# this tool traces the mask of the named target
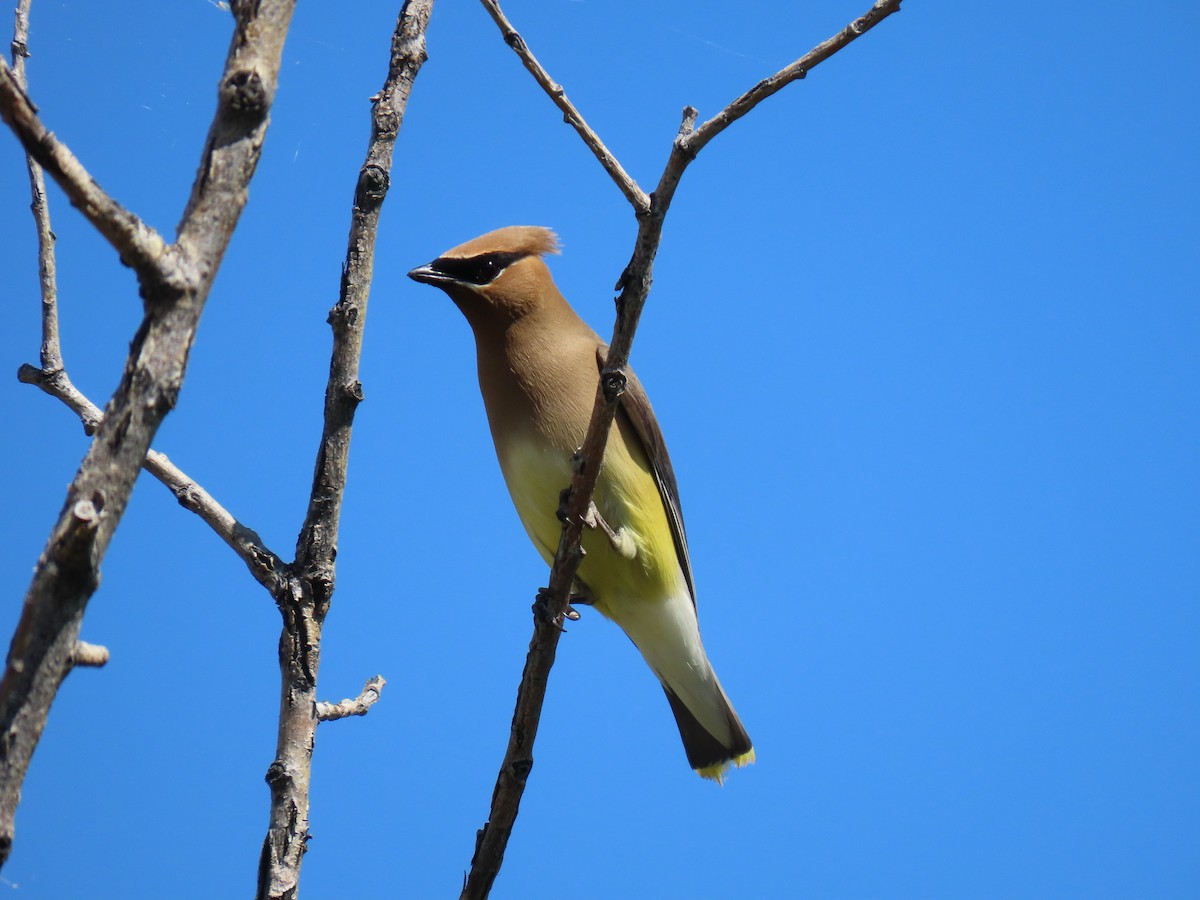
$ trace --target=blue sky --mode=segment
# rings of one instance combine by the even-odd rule
[[[681,486],[706,645],[758,748],[758,763],[717,789],[689,772],[662,694],[623,635],[593,614],[568,630],[553,674],[529,789],[493,897],[1195,897],[1200,880],[1200,468],[1200,234],[1194,4],[908,3],[902,12],[721,135],[688,171],[671,212],[633,359],[666,431]],[[635,224],[623,198],[511,54],[480,6],[445,1],[435,8],[426,63],[408,109],[381,229],[332,613],[325,632],[321,695],[339,700],[378,671],[390,684],[371,715],[319,729],[305,897],[447,897],[457,891],[491,795],[530,629],[529,604],[547,574],[512,512],[487,435],[467,325],[443,295],[404,279],[406,270],[487,229],[520,222],[555,227],[565,250],[551,265],[560,287],[601,334],[611,333],[611,286],[629,257]],[[237,559],[157,483],[142,480],[111,548],[82,635],[112,649],[110,666],[67,679],[26,782],[15,848],[0,890],[19,898],[244,896],[251,890],[266,814],[278,695],[277,612]],[[206,312],[179,404],[155,443],[281,554],[290,557],[308,491],[352,191],[397,5],[300,4],[262,164]],[[110,6],[36,0],[33,10],[31,89],[47,123],[121,202],[170,235],[187,198],[229,36],[230,18],[207,0]],[[510,1],[504,7],[545,64],[643,187],[656,181],[685,103],[707,115],[862,12],[867,3],[614,3]],[[12,432],[0,450],[11,502],[0,553],[5,635],[87,441],[64,407],[10,377],[39,347],[34,238],[18,144],[0,139],[3,407]],[[54,190],[64,351],[73,380],[99,404],[114,388],[141,309],[129,271]]]

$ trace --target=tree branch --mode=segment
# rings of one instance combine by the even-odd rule
[[[40,351],[41,369],[49,374],[63,369],[58,327],[56,263],[54,249],[55,238],[52,229],[46,197],[43,170],[27,152],[26,161],[31,193],[31,211],[34,218],[38,241],[39,285],[42,303],[42,341]],[[14,33],[11,45],[13,72],[18,88],[24,93],[27,86],[24,61],[28,58],[28,19],[30,0],[20,0],[14,14]]]
[[[564,115],[564,121],[572,126],[634,208],[636,213],[641,214],[649,211],[650,199],[609,150],[567,96],[562,86],[554,81],[533,55],[524,40],[505,16],[496,0],[481,0],[485,8],[499,28],[506,43],[511,47],[534,78]]]
[[[794,81],[804,79],[810,70],[842,49],[889,16],[899,11],[902,0],[878,0],[866,13],[789,65],[760,82],[733,101],[724,109],[693,132],[681,138],[683,152],[694,155],[714,137],[761,102]]]
[[[754,87],[696,130],[697,110],[687,107],[662,175],[645,211],[632,201],[639,225],[631,260],[618,281],[617,317],[585,441],[575,458],[574,472],[566,505],[566,520],[551,570],[549,587],[539,594],[539,605],[549,614],[535,619],[535,627],[519,689],[508,744],[494,790],[488,821],[477,835],[476,848],[461,896],[465,900],[486,898],[499,871],[533,759],[532,754],[547,683],[569,601],[570,590],[582,558],[583,519],[591,501],[608,436],[624,387],[632,341],[651,286],[653,263],[660,243],[663,223],[686,166],[710,140],[768,96],[803,75],[899,8],[901,0],[879,0],[865,15],[787,67]],[[555,97],[546,79],[533,72],[542,88]],[[490,11],[496,0],[481,0]]]
[[[426,58],[425,35],[433,0],[406,0],[400,12],[392,42],[388,75],[380,92],[372,98],[372,133],[357,185],[339,299],[328,316],[333,333],[333,349],[325,397],[324,425],[318,449],[309,507],[298,537],[296,557],[286,588],[275,595],[285,622],[280,640],[281,698],[276,757],[266,775],[271,791],[270,823],[260,856],[258,899],[295,897],[301,860],[308,840],[309,788],[312,751],[321,708],[316,696],[321,633],[334,587],[338,531],[354,414],[364,395],[358,378],[362,338],[372,277],[378,218],[389,187],[394,145],[414,79]]]
[[[379,213],[389,182],[393,146],[413,79],[425,58],[424,37],[432,0],[405,4],[394,39],[389,75],[383,90],[374,98],[372,142],[359,180],[341,298],[329,315],[335,338],[326,403],[326,423],[321,443],[308,514],[298,542],[296,563],[287,565],[163,455],[149,450],[143,465],[174,492],[181,504],[199,514],[234,549],[278,601],[285,623],[280,650],[284,681],[278,754],[266,777],[272,789],[271,823],[260,864],[259,896],[294,896],[307,835],[308,787],[314,725],[318,720],[363,714],[378,698],[384,679],[372,679],[358,699],[335,704],[314,702],[321,627],[333,588],[334,561],[351,423],[362,392],[357,377],[366,304],[373,268],[373,248]],[[230,135],[213,127],[176,247],[198,256],[222,248],[208,229],[225,227],[224,207],[213,201],[213,189],[234,189],[244,204],[245,186],[238,187],[238,161],[224,152]],[[74,387],[61,365],[51,367],[43,356],[43,367],[23,366],[17,376],[59,398],[78,414],[89,434],[103,428],[107,417]],[[250,117],[258,115],[263,88],[254,69],[230,76],[228,66],[220,101]],[[99,664],[101,653],[77,642],[70,657],[71,664]],[[78,503],[79,534],[86,538],[96,512]],[[52,331],[57,348],[56,305],[44,304],[44,330]],[[253,23],[235,35],[235,45],[256,29]],[[75,553],[90,553],[89,543]]]
[[[84,611],[99,579],[99,566],[126,507],[134,483],[159,425],[175,404],[198,322],[226,245],[244,205],[247,185],[259,157],[294,0],[262,0],[234,3],[235,31],[197,180],[175,244],[164,248],[161,238],[99,189],[69,152],[45,129],[12,70],[0,61],[0,113],[33,156],[55,177],[74,202],[137,271],[146,308],[144,320],[134,336],[122,380],[110,401],[34,571],[0,685],[0,865],[10,853],[21,786],[57,690],[70,669]]]

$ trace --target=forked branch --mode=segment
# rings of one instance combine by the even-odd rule
[[[266,545],[257,532],[241,523],[199,484],[169,460],[166,454],[150,449],[142,465],[146,472],[172,491],[181,506],[197,515],[241,558],[257,581],[274,594],[287,567],[286,563]],[[59,355],[57,369],[47,369],[46,356],[43,352],[43,369],[25,363],[18,371],[18,380],[33,385],[61,401],[79,417],[87,434],[93,436],[103,417],[103,412],[72,383]],[[43,301],[43,332],[52,335],[53,346],[58,347],[56,303]]]
[[[356,191],[341,297],[330,314],[334,343],[322,431],[309,506],[293,563],[286,563],[161,453],[147,449],[141,465],[171,489],[183,506],[199,514],[243,560],[278,603],[284,619],[280,656],[283,684],[277,755],[266,776],[271,789],[271,816],[260,864],[258,894],[261,898],[294,896],[308,833],[308,789],[314,729],[317,721],[365,714],[378,699],[385,680],[373,677],[358,697],[332,704],[315,701],[321,629],[332,595],[338,529],[352,421],[361,396],[358,369],[379,212],[389,184],[392,150],[414,77],[425,58],[424,41],[432,0],[409,0],[401,12],[392,44],[388,76],[381,92],[373,98],[371,141]],[[215,235],[204,224],[229,225],[228,209],[238,210],[245,199],[245,184],[237,181],[235,169],[249,176],[262,138],[259,132],[249,159],[225,152],[241,124],[264,118],[274,82],[264,82],[254,62],[231,77],[232,57],[220,90],[222,106],[234,109],[234,121],[214,121],[198,181],[181,224],[179,242],[152,259],[135,258],[146,300],[192,301],[189,277],[196,273],[184,263],[222,250],[220,228]],[[111,420],[72,384],[64,368],[59,347],[52,236],[38,180],[32,186],[40,240],[43,306],[42,367],[23,366],[17,376],[65,402],[80,418],[88,434],[102,434]],[[84,499],[73,504],[67,541],[61,543],[60,554],[89,571],[97,562],[96,540],[103,504]],[[252,39],[281,41],[290,9],[264,4],[254,11],[263,21],[238,15],[236,46]],[[137,220],[112,202],[96,213],[106,228],[121,235],[138,233]],[[103,666],[107,650],[75,641],[65,664]],[[96,185],[75,184],[87,180],[81,165],[59,166],[73,200],[87,190],[104,195]],[[23,75],[28,0],[17,10],[16,75]],[[56,148],[50,158],[73,158],[66,149],[43,136],[38,143]],[[222,201],[213,185],[234,189],[234,199]],[[36,119],[21,126],[35,136],[45,131]],[[131,224],[130,228],[113,227],[108,215]],[[177,332],[185,353],[191,332]],[[31,159],[31,179],[41,174]],[[22,108],[30,112],[34,105],[25,98]]]
[[[433,0],[406,0],[401,10],[391,44],[388,74],[381,90],[372,99],[371,137],[356,187],[339,300],[328,315],[333,334],[333,347],[325,397],[324,416],[308,510],[298,536],[296,557],[283,590],[275,594],[285,622],[280,639],[281,697],[276,755],[266,777],[271,791],[270,823],[260,856],[258,900],[294,897],[308,838],[309,782],[316,727],[319,719],[365,713],[382,688],[382,678],[368,683],[358,701],[321,705],[316,694],[322,628],[333,594],[338,534],[353,419],[363,393],[358,377],[379,217],[391,180],[393,150],[413,83],[426,58],[425,37]]]
[[[144,320],[133,340],[122,380],[112,397],[35,568],[0,683],[0,865],[10,853],[21,786],[59,686],[71,668],[83,614],[99,580],[99,569],[157,429],[173,406],[184,377],[188,353],[219,262],[245,203],[247,185],[260,154],[294,0],[264,0],[233,5],[237,38],[231,43],[220,88],[218,106],[200,162],[201,173],[181,222],[179,241],[167,247],[156,233],[105,193],[90,177],[68,149],[45,128],[15,72],[0,60],[0,113],[33,158],[49,172],[78,207],[135,270],[146,305]],[[43,351],[43,370],[51,354]]]
[[[651,284],[653,263],[660,243],[663,223],[680,180],[689,163],[710,140],[773,93],[805,74],[900,8],[901,0],[879,0],[861,17],[787,67],[762,81],[697,129],[697,110],[685,108],[682,123],[661,177],[646,209],[635,198],[646,195],[635,185],[625,185],[616,173],[625,174],[615,160],[609,162],[595,148],[604,146],[577,114],[568,113],[568,119],[630,200],[638,220],[638,230],[631,259],[618,282],[617,317],[584,445],[576,455],[566,518],[547,589],[539,594],[539,606],[550,613],[545,619],[537,617],[518,693],[508,745],[496,782],[488,820],[477,835],[476,848],[461,896],[467,900],[487,897],[499,870],[533,760],[532,753],[546,688],[576,572],[580,564],[583,521],[591,501],[608,436],[625,383],[631,345]],[[482,0],[513,48],[557,106],[565,110],[565,93],[535,61],[523,39],[500,13],[495,0]]]

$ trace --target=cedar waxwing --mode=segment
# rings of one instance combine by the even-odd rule
[[[562,529],[557,514],[560,493],[571,481],[571,459],[585,437],[608,347],[575,312],[557,289],[541,255],[558,252],[556,235],[546,228],[514,225],[478,237],[409,272],[409,277],[445,290],[467,319],[475,335],[479,381],[500,466],[519,517],[538,551],[549,564],[555,554]],[[609,439],[595,490],[573,602],[590,604],[625,630],[663,686],[678,725],[689,763],[702,776],[720,781],[730,765],[742,766],[754,760],[751,741],[719,682],[702,646],[695,605],[693,581],[675,478],[663,438],[645,392],[630,371]]]

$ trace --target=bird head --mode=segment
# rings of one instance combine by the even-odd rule
[[[447,251],[430,263],[413,269],[408,274],[413,280],[439,287],[447,293],[473,325],[482,318],[493,318],[496,313],[503,319],[514,320],[539,307],[548,297],[560,297],[542,257],[545,253],[559,253],[557,237],[550,229],[537,226],[510,226],[490,232]]]

